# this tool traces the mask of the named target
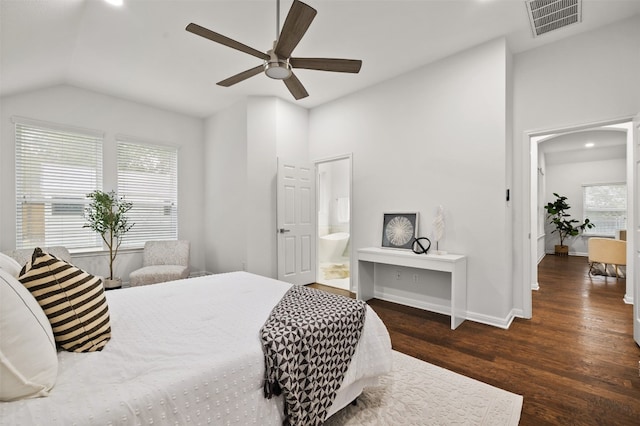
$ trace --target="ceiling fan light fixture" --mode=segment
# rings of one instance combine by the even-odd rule
[[[273,79],[280,80],[284,80],[290,77],[292,74],[291,68],[288,61],[270,61],[265,63],[265,74],[269,77]]]

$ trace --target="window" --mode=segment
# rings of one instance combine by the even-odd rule
[[[585,230],[585,234],[592,234],[606,236],[615,236],[615,232],[618,230],[626,229],[627,189],[624,183],[589,185],[583,186],[583,215],[596,225],[595,228]]]
[[[177,239],[177,148],[157,145],[145,144],[118,138],[117,146],[118,178],[118,194],[133,203],[133,207],[128,214],[130,222],[135,224],[123,239],[122,247],[142,247],[146,241],[154,240]]]
[[[16,248],[33,248],[40,245],[44,246],[63,245],[69,248],[78,248],[101,247],[100,236],[88,228],[84,228],[84,208],[90,203],[85,195],[96,189],[102,189],[102,145],[103,135],[99,132],[14,117],[16,146]]]

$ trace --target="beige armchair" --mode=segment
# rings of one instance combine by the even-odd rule
[[[190,242],[185,240],[173,240],[169,241],[149,241],[145,243],[143,254],[143,267],[130,273],[130,286],[139,286],[187,278],[189,274],[189,266]]]
[[[2,252],[13,258],[23,267],[32,257],[34,251],[33,247],[29,249],[15,249]],[[52,255],[59,259],[71,264],[71,256],[67,248],[63,246],[52,246],[50,247],[41,247],[44,252]]]
[[[600,263],[605,264],[605,272],[607,265],[615,265],[616,277],[619,275],[618,266],[626,266],[626,241],[606,238],[591,237],[588,242],[588,260],[590,265],[589,274],[591,274],[595,264]]]

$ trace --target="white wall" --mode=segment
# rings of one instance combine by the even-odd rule
[[[338,214],[338,199],[349,199],[350,183],[350,159],[341,159],[328,162],[323,162],[318,164],[318,175],[319,181],[317,187],[320,192],[318,195],[318,204],[317,208],[318,214],[318,235],[323,236],[331,233],[344,232],[350,233],[349,221],[347,217],[341,219]]]
[[[528,228],[530,209],[529,145],[524,136],[526,132],[548,130],[632,116],[640,112],[640,86],[638,80],[640,66],[640,17],[635,17],[603,28],[540,47],[514,56],[514,187],[521,189],[514,193],[514,246],[515,252],[514,287],[514,307],[523,308],[523,289],[530,286],[531,269],[529,251]]]
[[[207,266],[210,271],[218,273],[244,269],[251,272],[277,278],[276,190],[277,157],[308,162],[308,110],[272,97],[251,97],[245,102],[239,103],[207,120],[205,142],[206,169],[205,174],[205,196],[207,203],[205,214],[205,223],[207,239]]]
[[[332,189],[332,182],[331,163],[322,163],[317,166],[317,202],[316,209],[318,214],[317,225],[318,236],[323,236],[330,233],[330,225]]]
[[[275,99],[276,115],[276,147],[277,155],[291,161],[309,162],[308,146],[309,134],[309,111],[290,102],[279,99]]]
[[[349,199],[350,179],[349,173],[350,169],[350,163],[348,159],[343,159],[327,163],[325,163],[329,168],[331,176],[331,183],[329,203],[329,233],[342,232],[349,232],[349,222],[340,220],[338,213],[338,199]]]
[[[348,214],[344,215],[348,209],[343,206],[343,217],[339,213],[339,199],[348,203],[350,188],[350,163],[349,159],[343,159],[329,163],[331,166],[332,182],[332,189],[330,202],[331,206],[330,233],[343,232],[350,232],[350,226]]]
[[[0,199],[4,201],[0,207],[0,251],[15,248],[15,132],[11,120],[11,116],[21,116],[39,120],[98,130],[105,132],[104,157],[104,189],[116,189],[116,148],[115,135],[124,134],[146,141],[179,147],[178,168],[178,237],[191,240],[191,269],[195,272],[204,270],[204,252],[202,232],[204,204],[202,199],[203,187],[203,148],[202,144],[204,131],[202,120],[82,89],[63,85],[1,98],[0,161],[1,168]],[[74,255],[74,261],[79,267],[98,275],[108,275],[108,257],[106,253],[85,255]],[[140,251],[120,253],[116,261],[116,273],[127,282],[129,272],[141,266],[142,262]]]
[[[510,215],[505,205],[508,83],[507,70],[509,55],[504,40],[495,40],[399,77],[312,110],[310,114],[310,158],[327,158],[347,152],[353,152],[353,203],[352,242],[356,249],[371,246],[379,246],[383,212],[420,212],[419,235],[431,236],[433,219],[440,204],[445,208],[446,234],[440,245],[441,249],[468,255],[468,307],[470,318],[503,326],[508,322],[511,309],[512,288],[509,273],[511,251],[507,239],[507,225]],[[448,277],[429,277],[435,282]]]
[[[270,277],[277,277],[276,222],[276,193],[278,118],[277,99],[272,97],[257,97],[249,99],[247,111],[247,220],[246,225],[247,233],[245,242],[247,253],[247,271]]]
[[[247,212],[246,208],[247,164],[247,125],[246,102],[240,102],[206,120],[205,130],[204,159],[206,166],[204,170],[204,196],[205,204],[203,233],[205,237],[206,269],[212,272],[226,272],[243,269],[243,262],[246,262],[246,234]]]

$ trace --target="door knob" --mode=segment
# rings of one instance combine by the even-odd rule
[[[281,228],[279,229],[279,233],[283,234],[282,233],[290,232],[290,230],[289,229]]]

